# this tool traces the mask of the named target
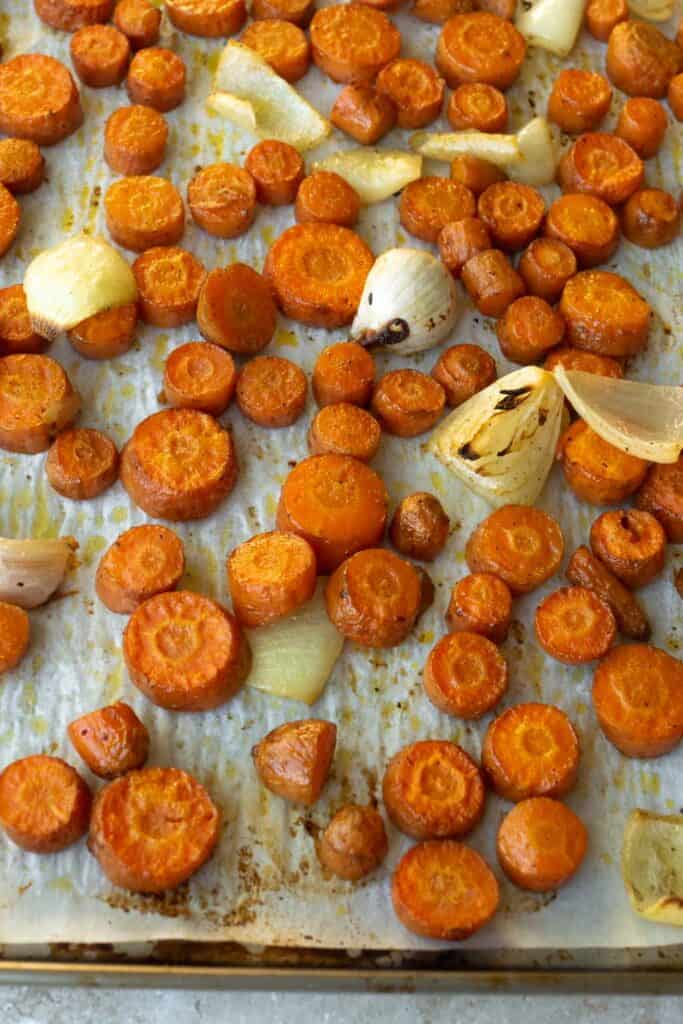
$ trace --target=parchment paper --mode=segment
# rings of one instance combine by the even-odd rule
[[[387,483],[393,504],[417,488],[438,493],[452,517],[453,533],[445,551],[432,568],[437,598],[411,642],[386,652],[347,648],[313,714],[336,721],[340,736],[332,776],[321,799],[309,813],[292,807],[259,786],[249,756],[250,747],[277,723],[310,715],[307,707],[246,690],[218,711],[192,716],[157,710],[130,685],[119,648],[125,618],[109,613],[94,596],[93,577],[99,555],[122,530],[146,520],[118,484],[95,501],[72,503],[52,492],[44,475],[44,456],[0,455],[0,534],[11,537],[77,535],[82,564],[66,587],[78,593],[31,613],[32,645],[26,660],[0,684],[0,767],[27,753],[54,752],[82,768],[66,737],[67,722],[86,711],[123,697],[134,706],[152,733],[151,765],[177,765],[198,775],[224,812],[223,834],[215,858],[186,886],[163,897],[137,897],[111,888],[83,843],[49,858],[26,854],[0,836],[0,942],[104,942],[166,938],[227,939],[256,943],[404,949],[433,947],[408,933],[394,917],[389,896],[390,872],[411,841],[390,827],[390,856],[381,871],[359,886],[324,878],[316,860],[314,837],[343,802],[380,798],[383,766],[401,746],[424,737],[455,739],[477,758],[489,718],[468,725],[440,714],[423,696],[420,673],[430,647],[445,631],[443,615],[452,583],[467,572],[462,549],[470,531],[487,513],[486,505],[459,486],[422,448],[423,438],[408,442],[385,436],[375,464]],[[559,578],[515,604],[516,622],[504,647],[512,675],[504,706],[531,699],[556,703],[568,712],[580,732],[583,750],[579,783],[568,801],[590,827],[590,851],[577,879],[556,895],[524,895],[506,882],[495,864],[495,831],[508,806],[491,794],[484,821],[468,840],[493,864],[502,884],[502,907],[492,924],[467,943],[471,946],[515,948],[653,945],[680,941],[680,931],[647,924],[631,914],[617,864],[624,818],[635,804],[664,812],[678,810],[683,799],[683,748],[657,761],[631,761],[616,753],[597,728],[590,700],[591,668],[566,668],[542,654],[533,637],[533,614],[539,599],[562,582]],[[262,430],[247,422],[233,406],[224,418],[234,431],[243,471],[236,489],[212,519],[178,526],[189,556],[185,586],[227,601],[223,561],[233,546],[259,531],[272,528],[279,488],[292,463],[307,454],[305,439],[314,404],[310,400],[305,416],[288,430]],[[113,177],[102,159],[102,129],[109,112],[128,102],[124,89],[91,90],[82,88],[85,124],[76,135],[46,152],[49,182],[21,201],[23,221],[18,241],[0,264],[1,284],[20,282],[27,263],[41,249],[80,229],[105,233],[100,199]],[[133,351],[108,363],[88,363],[62,339],[50,351],[66,368],[84,397],[80,423],[103,428],[122,444],[138,421],[157,409],[164,359],[173,346],[200,336],[192,325],[169,332],[141,326]],[[167,158],[159,171],[184,190],[196,167],[222,159],[240,161],[255,140],[204,111],[203,104],[222,43],[182,36],[165,19],[162,40],[186,59],[189,99],[168,117],[171,130]],[[682,347],[681,242],[653,253],[622,243],[615,266],[650,300],[657,314],[647,354],[635,361],[630,376],[679,383]],[[240,258],[260,270],[267,247],[294,218],[289,208],[262,208],[250,233],[233,243],[212,239],[188,221],[183,243],[211,268]],[[69,64],[69,36],[47,30],[24,0],[2,0],[0,22],[6,58],[20,52],[49,52]],[[671,547],[666,572],[641,595],[655,625],[653,641],[677,656],[681,637],[680,601],[670,582],[678,553]],[[508,96],[514,128],[541,111],[561,63],[537,50]],[[575,500],[555,470],[541,503],[562,521],[568,553],[585,541],[596,510]],[[344,332],[314,331],[282,319],[270,348],[310,370],[321,347],[345,337]],[[359,230],[376,254],[395,244],[421,245],[401,232],[395,200],[363,210]],[[675,121],[668,130],[665,154],[647,164],[647,182],[680,190],[681,128]],[[463,314],[450,341],[475,341],[494,352],[501,374],[512,368],[500,357],[492,323],[475,314],[463,296]],[[398,13],[405,54],[432,57],[439,29]],[[299,87],[327,115],[338,89],[313,69]],[[584,35],[571,63],[600,68],[605,50]],[[405,359],[379,357],[379,372],[405,364],[430,369],[438,352]],[[351,143],[337,132],[320,154]],[[408,133],[396,131],[383,144],[404,147]],[[611,126],[624,98],[617,93],[607,124]]]

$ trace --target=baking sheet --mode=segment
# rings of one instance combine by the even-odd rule
[[[50,752],[80,765],[66,738],[66,725],[77,715],[121,697],[133,705],[152,733],[152,765],[175,765],[197,774],[225,814],[217,855],[187,886],[163,896],[136,896],[110,887],[83,843],[51,858],[27,854],[0,837],[0,942],[117,942],[172,938],[397,950],[437,946],[407,933],[393,915],[389,892],[390,871],[411,842],[390,826],[390,854],[381,872],[358,886],[323,877],[315,856],[315,836],[342,803],[380,798],[383,766],[400,747],[419,738],[440,737],[455,740],[477,758],[489,719],[465,724],[440,714],[422,695],[421,669],[429,649],[444,631],[443,615],[452,583],[467,571],[462,552],[468,533],[488,513],[485,504],[462,488],[423,449],[424,438],[408,441],[384,436],[375,465],[387,484],[393,504],[417,488],[438,493],[453,520],[453,537],[432,568],[437,599],[410,642],[393,651],[364,651],[349,644],[313,714],[336,721],[340,734],[332,775],[321,800],[309,811],[292,807],[260,787],[251,764],[250,747],[275,725],[311,714],[305,706],[246,690],[218,711],[193,716],[168,713],[149,704],[128,681],[119,648],[125,619],[108,612],[94,596],[93,579],[98,556],[121,531],[146,520],[118,484],[95,501],[71,503],[50,490],[44,474],[44,456],[0,455],[0,534],[10,537],[76,535],[82,563],[66,588],[77,593],[31,614],[33,637],[28,657],[0,686],[0,767],[28,753]],[[533,614],[538,601],[561,582],[557,579],[515,604],[516,621],[504,648],[512,674],[504,706],[527,700],[551,701],[566,709],[580,732],[583,750],[579,782],[567,802],[585,819],[590,831],[590,851],[577,879],[557,895],[524,894],[502,879],[502,907],[492,924],[466,943],[469,948],[558,948],[642,946],[680,942],[680,932],[633,917],[620,881],[618,857],[624,817],[635,804],[666,812],[682,804],[683,748],[660,760],[628,761],[611,748],[597,728],[590,701],[591,669],[563,667],[540,651],[533,637]],[[256,532],[272,528],[279,488],[293,461],[306,456],[306,431],[314,409],[310,398],[305,416],[284,431],[263,430],[247,422],[233,406],[222,419],[233,429],[242,467],[239,483],[217,514],[201,523],[177,524],[189,557],[185,586],[227,601],[223,562],[230,549]],[[80,229],[104,232],[101,198],[113,177],[102,160],[102,128],[110,111],[128,102],[124,89],[82,89],[85,123],[76,135],[46,152],[49,182],[21,201],[23,220],[18,242],[0,264],[0,284],[20,282],[27,263],[39,250]],[[88,363],[61,338],[50,351],[64,365],[84,397],[80,423],[106,429],[121,445],[139,420],[157,409],[164,357],[177,345],[199,336],[195,324],[170,332],[141,326],[132,351],[109,363]],[[241,161],[254,140],[202,109],[222,44],[181,35],[164,19],[162,42],[183,55],[188,67],[188,100],[168,117],[171,130],[166,160],[159,170],[183,190],[197,167],[220,159]],[[642,379],[680,382],[683,330],[681,242],[653,253],[622,243],[615,266],[649,299],[657,313],[647,354],[636,360],[629,375]],[[240,258],[260,270],[267,247],[294,218],[290,208],[261,209],[249,234],[233,243],[210,238],[188,221],[183,243],[211,268]],[[7,58],[19,52],[49,52],[69,64],[69,36],[47,30],[24,1],[5,0],[0,5],[0,29]],[[655,626],[653,641],[678,657],[683,625],[671,578],[681,551],[670,547],[668,565],[660,581],[640,593]],[[537,51],[508,95],[514,128],[541,111],[560,62]],[[562,522],[568,553],[585,540],[596,510],[577,502],[554,471],[541,503]],[[315,331],[282,319],[269,351],[291,358],[310,372],[320,348],[344,337],[344,332]],[[363,211],[358,229],[376,254],[395,244],[422,245],[401,231],[394,200]],[[501,375],[512,367],[499,356],[492,323],[477,315],[463,298],[463,314],[449,343],[474,340],[495,354]],[[681,126],[670,126],[665,153],[647,164],[647,181],[679,191]],[[508,806],[490,794],[484,821],[467,840],[495,865],[495,831]],[[406,55],[431,57],[439,30],[398,13]],[[312,69],[299,87],[326,115],[339,89]],[[406,358],[378,356],[379,373],[403,364],[430,369],[437,352]],[[572,64],[599,67],[605,50],[583,36]],[[351,143],[337,133],[314,156]],[[383,144],[405,147],[406,133],[396,131]]]

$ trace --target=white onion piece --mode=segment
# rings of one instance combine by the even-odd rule
[[[547,185],[554,182],[559,158],[555,136],[546,118],[540,116],[533,119],[522,129],[518,132],[516,138],[522,159],[508,168],[509,177],[518,182],[535,186]]]
[[[424,157],[449,163],[458,156],[472,156],[486,161],[506,170],[513,165],[520,163],[522,158],[516,135],[508,134],[487,133],[474,130],[468,131],[441,133],[419,132],[412,135],[409,141],[409,146]]]
[[[663,815],[636,808],[630,814],[625,827],[621,858],[621,865],[624,884],[634,911],[644,918],[663,924],[683,927],[683,815]]]
[[[78,544],[72,537],[55,539],[32,539],[20,540],[0,538],[0,600],[14,604],[26,609],[34,608],[46,603],[61,583]]]
[[[544,49],[560,57],[567,57],[574,46],[582,24],[587,0],[538,0],[528,9],[524,9],[522,4],[515,22],[517,28],[530,45]]]
[[[313,170],[331,171],[341,176],[357,191],[362,202],[366,204],[381,202],[398,192],[411,182],[420,178],[422,171],[422,158],[419,154],[397,150],[365,148],[340,151],[314,163]]]

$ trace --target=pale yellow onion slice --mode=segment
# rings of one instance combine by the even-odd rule
[[[501,378],[454,410],[436,429],[429,439],[428,448],[466,486],[495,506],[511,503],[532,505],[541,492],[553,463],[562,420],[564,402],[562,394],[551,373],[530,365]]]
[[[621,862],[623,880],[632,906],[636,913],[645,918],[659,923],[683,927],[683,815],[663,815],[637,809],[629,815],[624,832]]]
[[[557,143],[552,129],[545,117],[540,116],[533,119],[517,133],[516,139],[522,159],[508,168],[509,177],[518,182],[535,186],[547,185],[554,181],[559,160]]]
[[[53,339],[62,331],[68,330],[90,317],[107,309],[135,302],[137,298],[137,288],[131,267],[117,250],[100,236],[91,236],[83,233],[71,237],[58,245],[42,252],[30,263],[26,271],[23,284],[29,313],[34,331],[44,337]]]
[[[285,142],[302,151],[318,145],[331,131],[331,125],[284,79],[277,75],[266,61],[249,47],[235,41],[229,41],[223,49],[215,75],[213,91],[206,101],[209,108],[262,138],[274,139]]]
[[[0,600],[19,605],[27,610],[45,604],[61,583],[71,562],[73,553],[79,546],[72,536],[58,539],[30,539],[20,540],[0,538]]]
[[[561,57],[567,57],[573,48],[581,27],[587,0],[536,0],[530,8],[520,4],[519,12],[515,22],[517,28],[532,46],[540,47]]]
[[[631,13],[640,18],[651,21],[660,22],[667,21],[672,17],[674,10],[674,5],[673,0],[628,0],[628,6]]]
[[[342,650],[344,641],[327,616],[324,599],[324,581],[320,580],[313,598],[290,616],[267,625],[246,632],[252,652],[252,667],[246,681],[249,686],[274,695],[313,704],[322,693]]]
[[[418,154],[398,150],[380,149],[369,149],[365,147],[337,152],[314,163],[313,170],[331,171],[341,176],[357,191],[362,202],[366,204],[381,202],[398,192],[411,182],[420,178],[422,171],[422,157]]]
[[[683,446],[683,388],[611,378],[557,366],[553,371],[557,381],[569,402],[581,418],[606,441],[625,452],[646,460],[659,463],[676,463]]]
[[[472,156],[489,162],[502,169],[509,169],[512,165],[520,163],[522,158],[516,136],[467,130],[468,131],[442,133],[418,132],[412,135],[409,140],[410,147],[424,157],[450,163],[456,156]]]

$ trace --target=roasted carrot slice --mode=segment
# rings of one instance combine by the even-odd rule
[[[338,877],[350,881],[357,881],[374,871],[386,857],[388,850],[388,841],[383,820],[376,807],[350,804],[341,808],[333,817],[326,828],[317,846],[317,851],[321,864]]]
[[[485,802],[485,788],[479,768],[463,749],[454,743],[443,740],[429,740],[412,743],[400,750],[389,762],[383,778],[383,799],[389,817],[400,830],[417,839],[433,839],[465,836],[476,826],[483,815]]]
[[[604,201],[593,195],[569,194],[560,197],[551,204],[546,217],[544,228],[545,234],[552,238],[564,242],[574,253],[580,268],[591,267],[608,261],[618,246],[620,235],[619,221],[615,213]]]
[[[599,41],[606,42],[615,26],[629,17],[629,12],[626,0],[589,0],[585,14],[586,27],[592,36]]]
[[[453,586],[446,614],[446,620],[450,631],[480,634],[496,644],[501,643],[506,639],[511,620],[512,608],[512,595],[510,589],[504,581],[492,573],[476,572],[462,578]]]
[[[658,189],[642,189],[632,194],[624,205],[621,216],[624,235],[630,242],[643,248],[652,249],[671,243],[680,235],[681,213],[677,199],[668,192]]]
[[[378,74],[375,85],[378,92],[388,97],[396,109],[398,128],[415,129],[426,126],[439,116],[443,102],[445,83],[428,63],[411,58],[399,58],[386,65]]]
[[[349,227],[354,226],[358,219],[360,210],[360,198],[356,190],[339,175],[332,171],[316,171],[302,180],[297,192],[295,206],[295,216],[298,223],[323,222]]]
[[[356,3],[334,5],[317,10],[311,22],[310,31],[313,59],[317,66],[336,82],[366,85],[372,84],[379,71],[398,56],[401,44],[401,37],[399,31],[382,11]]]
[[[16,195],[29,193],[38,188],[45,178],[45,161],[37,145],[28,139],[8,138],[0,140],[0,183],[12,193]]]
[[[617,630],[616,622],[610,606],[591,590],[580,586],[560,588],[544,598],[537,608],[535,618],[535,629],[537,638],[542,648],[555,659],[568,664],[581,664],[602,657],[614,643]]]
[[[28,310],[23,285],[16,284],[0,289],[0,355],[5,355],[27,353],[41,353],[47,346],[47,340],[34,332]]]
[[[441,355],[430,373],[444,388],[447,404],[452,407],[456,407],[495,381],[497,374],[495,361],[488,352],[476,345],[466,344],[459,344],[446,349]]]
[[[490,234],[485,224],[478,217],[471,216],[446,224],[439,233],[437,240],[440,258],[454,276],[459,277],[465,264],[471,257],[492,247],[492,242]]]
[[[169,710],[182,711],[202,711],[215,708],[229,700],[241,687],[249,671],[251,656],[247,641],[233,615],[210,598],[189,591],[162,592],[142,602],[133,613],[123,634],[123,653],[132,682],[154,703]]]
[[[579,761],[579,742],[575,729],[564,712],[555,706],[537,703],[526,703],[510,707],[491,723],[486,733],[482,750],[482,766],[494,790],[503,798],[516,802],[534,796],[562,796],[575,785]]]
[[[408,557],[424,561],[433,561],[443,549],[448,539],[450,528],[450,520],[438,499],[428,492],[415,492],[402,500],[396,508],[391,521],[389,534],[393,547]]]
[[[75,500],[83,500],[95,497],[107,490],[116,480],[118,475],[119,455],[114,442],[102,432],[89,428],[72,428],[59,434],[49,450],[45,465],[46,475],[53,489],[63,496]]]
[[[352,456],[367,463],[376,455],[381,439],[381,428],[375,417],[365,410],[348,402],[324,406],[313,419],[308,434],[308,446],[311,454],[332,453]]]
[[[324,453],[304,459],[290,472],[283,485],[277,512],[277,529],[296,532],[307,539],[316,553],[319,573],[329,573],[356,551],[376,545],[382,538],[386,525],[388,496],[381,478],[366,465],[350,457]]]
[[[646,585],[660,573],[664,567],[666,552],[666,533],[657,519],[649,511],[634,509],[622,509],[603,513],[592,525],[590,533],[590,544],[593,552],[624,584],[633,589]]]
[[[15,354],[0,358],[0,448],[14,452],[35,453],[47,450],[55,436],[73,422],[80,408],[80,398],[60,364],[47,356],[34,354]]]
[[[22,660],[28,648],[30,637],[30,620],[25,610],[15,605],[0,600],[0,675],[16,667]]]
[[[494,916],[499,904],[499,888],[495,877],[483,858],[477,852],[454,840],[432,840],[413,846],[399,861],[392,879],[392,902],[399,920],[413,933],[435,939],[453,941],[466,939],[482,927]]]
[[[436,66],[450,87],[454,88],[464,82],[482,82],[503,90],[511,86],[518,76],[526,54],[526,43],[523,37],[509,21],[485,11],[457,14],[445,23],[438,40],[436,54]]]
[[[250,173],[246,170],[228,163],[217,163],[204,168],[193,177],[188,186],[188,203],[193,220],[211,235],[223,238],[237,237],[247,231],[253,221],[256,210],[256,184]]]
[[[661,649],[645,644],[629,644],[614,648],[599,664],[594,675],[592,695],[593,705],[601,728],[607,739],[625,755],[631,757],[658,757],[674,749],[683,737],[683,664]]]
[[[454,632],[446,635],[431,650],[424,668],[423,681],[425,691],[430,701],[444,713],[463,719],[478,719],[490,711],[500,702],[508,688],[508,672],[507,663],[494,643],[485,636],[472,632]]]
[[[171,23],[178,29],[195,36],[211,38],[227,37],[233,35],[242,28],[247,18],[246,0],[167,0],[166,7]]]
[[[314,551],[305,539],[295,534],[274,531],[257,535],[234,549],[227,561],[227,578],[235,615],[244,626],[254,628],[289,615],[312,597],[315,589],[317,571]]]
[[[76,842],[87,832],[92,800],[90,790],[80,775],[69,765],[60,759],[44,755],[33,755],[15,761],[8,765],[0,775],[0,824],[10,839],[23,849],[36,853],[51,853],[60,851]]]
[[[120,475],[123,484],[133,501],[150,516],[178,521],[203,518],[211,514],[232,490],[238,476],[238,465],[232,437],[211,415],[192,409],[170,409],[151,415],[136,427],[122,454]]]
[[[305,175],[305,169],[303,159],[295,148],[286,143],[275,140],[264,140],[253,147],[246,156],[245,169],[253,178],[256,189],[256,197],[259,202],[268,205],[286,205],[294,202],[299,187]],[[268,23],[264,22],[254,22],[253,27]],[[282,23],[294,28],[289,23]]]
[[[677,74],[670,80],[667,92],[667,99],[670,107],[677,121],[683,121],[683,74]]]
[[[646,347],[651,318],[651,307],[624,278],[617,274],[600,270],[587,270],[579,273],[569,280],[563,291],[559,309],[566,321],[567,329],[566,340],[570,345],[602,355],[619,358],[635,355]]]
[[[79,93],[73,78],[67,68],[56,59],[42,54],[22,54],[3,63],[0,67],[0,131],[8,135],[31,140],[39,145],[50,146],[60,141],[81,127],[83,116]]]
[[[154,176],[132,176],[114,181],[109,187],[105,196],[105,214],[108,231],[115,242],[124,247],[139,252],[156,246],[173,245],[180,241],[184,231],[185,221],[183,202],[179,193],[169,180]]]
[[[566,570],[567,579],[575,585],[591,589],[603,601],[611,608],[620,632],[634,639],[648,639],[651,631],[649,623],[643,611],[633,595],[610,570],[584,546],[579,546],[571,557]]]
[[[578,134],[595,130],[608,113],[611,104],[612,90],[606,77],[596,72],[573,68],[562,70],[554,81],[548,102],[548,118],[559,126],[561,130],[568,134]]]
[[[158,42],[161,20],[161,11],[148,0],[118,0],[113,16],[114,24],[128,39],[133,50],[150,47]]]
[[[373,145],[395,126],[398,112],[389,97],[378,92],[374,86],[366,85],[347,85],[339,93],[330,113],[330,120],[338,128],[363,145]]]
[[[567,883],[579,868],[584,858],[587,845],[587,831],[581,819],[562,803],[544,796],[521,801],[506,815],[498,831],[497,842],[498,860],[507,877],[518,887],[535,892],[549,892]]]
[[[592,504],[603,505],[618,504],[635,492],[644,480],[648,467],[647,461],[622,451],[603,439],[582,420],[576,420],[564,433],[559,440],[557,457],[561,463],[567,483],[580,499]]]
[[[163,113],[173,110],[183,102],[185,95],[186,69],[182,58],[170,50],[160,47],[149,47],[138,51],[131,61],[126,82],[127,91],[132,103],[141,104],[152,107]]]
[[[363,240],[348,228],[326,223],[309,223],[296,225],[284,231],[269,250],[265,261],[264,274],[274,290],[277,302],[284,313],[291,318],[310,325],[331,328],[344,326],[352,321],[359,304],[366,277],[373,263],[373,255]]]
[[[393,371],[384,375],[378,383],[373,394],[371,409],[388,432],[401,437],[414,437],[430,429],[438,420],[442,414],[445,406],[445,392],[437,380],[417,370],[405,369]]]
[[[252,18],[257,19],[275,19],[287,21],[299,25],[307,25],[311,18],[314,8],[314,0],[253,0],[250,11]]]
[[[617,360],[607,356],[602,356],[569,346],[560,346],[549,353],[544,362],[544,368],[551,372],[557,365],[562,365],[567,369],[593,373],[609,377],[618,378],[623,377],[623,370],[621,365]]]
[[[21,214],[19,205],[13,195],[4,185],[0,185],[0,258],[4,255],[15,240],[19,229]]]
[[[245,264],[234,263],[227,267],[214,269],[208,273],[200,290],[197,311],[197,321],[202,335],[209,341],[233,352],[251,355],[263,349],[272,339],[277,323],[277,311],[268,285],[262,276]]]
[[[110,168],[117,173],[125,175],[146,175],[157,169],[164,159],[166,145],[168,137],[168,126],[163,115],[151,107],[140,105],[134,105],[120,108],[113,112],[106,122],[104,137],[104,157]]]
[[[410,183],[402,192],[399,206],[400,220],[403,227],[411,234],[425,241],[436,242],[442,229],[451,222],[474,216],[476,212],[476,203],[473,192],[449,178],[433,177],[421,178]]]
[[[288,801],[310,806],[316,802],[328,777],[335,749],[337,729],[333,723],[315,719],[308,719],[283,724],[266,735],[251,751],[256,770],[263,785],[277,795]]]
[[[477,196],[483,192],[492,184],[505,180],[505,173],[493,164],[474,156],[460,156],[451,160],[450,175],[453,180],[467,187]]]
[[[466,557],[471,572],[490,572],[500,577],[514,594],[529,592],[553,576],[559,570],[564,550],[564,542],[561,528],[554,518],[540,509],[525,506],[507,505],[492,513],[476,527],[466,544]]]
[[[148,249],[137,257],[132,267],[138,289],[138,305],[141,317],[146,322],[157,326],[176,327],[194,320],[200,289],[206,276],[204,266],[192,253],[179,247],[161,246]]]
[[[114,0],[34,0],[35,11],[43,21],[53,28],[69,32],[73,32],[84,26],[107,22],[111,17],[114,6]]]
[[[485,316],[498,317],[502,316],[510,303],[525,293],[525,286],[522,278],[512,265],[507,255],[499,249],[494,248],[485,250],[474,255],[463,266],[461,276],[464,285],[477,309]]]
[[[236,397],[239,408],[246,417],[261,426],[270,427],[285,427],[295,422],[304,410],[307,394],[307,379],[301,368],[289,360],[274,356],[258,356],[248,361],[240,372],[237,380]]]
[[[128,351],[133,343],[137,324],[137,307],[136,302],[103,311],[83,321],[68,332],[68,337],[74,349],[84,357],[97,360],[113,358]]]
[[[310,45],[306,36],[302,29],[292,22],[278,19],[255,20],[249,25],[243,34],[240,41],[258,53],[282,78],[291,83],[295,83],[305,75],[310,65]]]
[[[367,548],[352,555],[337,568],[328,581],[325,594],[328,617],[342,635],[364,647],[393,647],[401,643],[411,631],[419,613],[422,591],[421,577],[411,564],[388,550],[380,548]]]
[[[231,355],[221,347],[205,342],[190,342],[174,350],[167,359],[165,365],[163,391],[165,399],[171,406],[198,409],[218,417],[227,408],[234,394],[237,378],[237,372]]]
[[[131,55],[130,46],[126,36],[113,26],[97,24],[83,27],[72,36],[70,46],[71,59],[77,75],[84,84],[97,89],[120,84],[125,77]]]
[[[683,543],[683,455],[675,464],[655,465],[651,467],[645,480],[638,492],[635,499],[637,507],[651,512],[663,526],[671,543]]]
[[[554,304],[558,300],[567,281],[576,273],[577,263],[575,254],[564,242],[551,238],[540,237],[533,240],[524,251],[519,260],[518,269],[528,292]]]
[[[127,703],[119,701],[114,704],[83,715],[69,724],[68,733],[72,745],[91,771],[100,778],[111,779],[143,766],[148,757],[150,742],[148,730]]]
[[[415,0],[410,10],[413,15],[423,21],[434,24],[443,24],[456,14],[464,13],[474,10],[474,0]]]
[[[130,614],[144,601],[159,593],[174,590],[182,577],[185,565],[183,542],[170,528],[158,525],[141,525],[130,529],[119,536],[102,556],[97,569],[95,584],[97,595],[110,611],[123,614]]]
[[[565,325],[562,316],[543,299],[536,296],[522,296],[510,304],[496,326],[496,333],[502,353],[508,359],[514,362],[524,364],[539,362],[549,351],[559,345],[564,335]]]
[[[137,892],[156,893],[175,888],[190,877],[209,859],[219,839],[219,812],[204,787],[190,775],[176,768],[148,768],[132,772],[110,783],[100,791],[94,804],[88,846],[105,874],[114,885]]]
[[[500,90],[491,85],[481,82],[467,82],[458,86],[452,93],[448,103],[447,116],[452,127],[457,130],[471,129],[486,132],[504,132],[508,124],[508,109],[506,99]]]
[[[496,246],[506,250],[516,250],[524,248],[539,231],[545,211],[545,204],[542,196],[535,188],[512,182],[505,181],[491,185],[479,197],[477,203],[477,214],[487,227]]]
[[[681,67],[681,52],[677,44],[666,36],[654,25],[642,21],[626,20],[616,25],[610,35],[607,48],[606,63],[607,74],[614,85],[628,95],[656,98],[662,98],[666,95],[668,83]]]
[[[589,132],[580,136],[562,158],[558,170],[558,181],[563,191],[585,193],[595,195],[609,205],[619,205],[644,184],[644,169],[642,160],[626,141],[619,137],[602,132]]]
[[[312,376],[312,386],[314,397],[319,406],[341,403],[349,403],[363,407],[369,404],[374,386],[375,366],[373,356],[357,342],[341,342],[323,349],[315,364]]]

